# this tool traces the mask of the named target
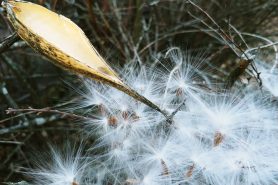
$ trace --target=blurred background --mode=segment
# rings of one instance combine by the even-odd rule
[[[217,39],[212,29],[217,29],[204,14],[184,0],[58,0],[34,0],[33,2],[44,6],[69,18],[81,27],[95,47],[115,70],[121,69],[125,63],[139,61],[143,63],[150,64],[158,60],[163,60],[163,56],[170,47],[179,47],[183,51],[202,52],[211,62],[206,64],[215,69],[213,76],[220,82],[233,70],[239,59],[221,40]],[[20,166],[28,166],[34,149],[41,148],[49,142],[53,142],[59,144],[64,142],[65,137],[75,140],[79,139],[80,132],[76,127],[77,118],[63,112],[63,107],[70,105],[72,100],[78,98],[78,94],[71,88],[82,86],[80,79],[75,75],[57,67],[51,63],[43,56],[35,52],[22,41],[18,40],[10,47],[0,53],[0,182],[18,181],[24,179],[18,171]],[[223,29],[240,45],[242,41],[238,33],[245,33],[244,38],[250,47],[255,47],[266,43],[258,36],[275,41],[277,37],[278,0],[196,0],[194,2],[212,16]],[[0,8],[0,40],[2,41],[13,33],[13,29],[7,19],[4,10]],[[269,51],[261,54],[271,60]],[[203,21],[208,22],[208,26],[204,25]],[[246,36],[251,33],[256,36]]]

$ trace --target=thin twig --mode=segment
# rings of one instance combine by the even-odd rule
[[[38,109],[29,108],[25,109],[18,109],[10,108],[7,110],[6,111],[7,114],[12,114],[21,113],[28,114],[35,113],[38,115],[42,114],[43,113],[49,113],[61,115],[57,117],[57,116],[54,115],[48,118],[38,118],[38,117],[30,121],[28,120],[26,120],[22,123],[6,128],[1,129],[0,131],[0,135],[5,134],[19,130],[26,128],[27,128],[32,125],[36,126],[40,126],[43,125],[48,122],[54,121],[60,118],[66,118],[82,120],[91,120],[91,118],[78,115],[72,113],[68,113],[57,110],[51,110],[51,109],[47,107],[48,108]]]
[[[6,111],[7,114],[22,113],[37,113],[35,114],[39,115],[43,113],[48,113],[57,114],[61,115],[62,118],[79,119],[84,120],[91,120],[91,118],[74,114],[72,113],[63,112],[58,110],[50,110],[52,109],[48,107],[46,108],[40,109],[36,109],[29,107],[31,108],[23,109],[16,109],[10,108],[7,110]]]
[[[22,145],[23,143],[24,142],[10,141],[0,141],[0,144],[9,144]]]
[[[17,41],[19,40],[19,35],[18,37],[17,33],[14,33],[8,37],[1,42],[0,45],[0,53],[4,52],[5,51],[10,47]]]
[[[0,135],[1,135],[14,132],[19,130],[27,128],[31,126],[40,126],[46,124],[47,122],[51,122],[56,120],[59,119],[59,118],[55,116],[52,116],[48,118],[36,118],[33,120],[29,120],[22,123],[16,124],[18,125],[13,125],[13,126],[1,129],[0,130]]]
[[[236,43],[231,36],[226,33],[212,17],[204,10],[199,6],[190,0],[187,0],[187,2],[196,8],[200,11],[217,27],[217,31],[216,32],[228,45],[236,54],[236,55],[242,59],[244,59],[242,56],[242,55],[244,56],[246,61],[248,61],[251,67],[256,74],[256,79],[260,87],[262,86],[262,81],[260,77],[260,71],[259,73],[254,63],[253,59],[250,59],[249,57],[244,50],[244,49],[240,48],[242,47]],[[235,48],[236,48],[242,53],[241,57],[236,51]],[[204,21],[200,21],[204,24],[210,28],[212,28]],[[233,47],[229,44],[231,44],[235,47]],[[192,17],[192,14],[191,15]]]
[[[177,107],[175,111],[173,111],[169,117],[169,119],[171,119],[172,120],[174,116],[175,116],[178,111],[180,111],[181,108],[185,105],[186,101],[186,99],[184,99],[182,103]]]

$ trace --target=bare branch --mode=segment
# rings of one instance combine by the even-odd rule
[[[7,110],[6,111],[7,114],[22,113],[26,113],[30,114],[34,113],[38,115],[42,114],[43,113],[48,113],[57,114],[61,116],[61,118],[68,118],[73,119],[90,120],[91,118],[74,114],[72,113],[63,112],[58,110],[50,110],[52,109],[48,107],[46,108],[40,109],[36,109],[29,107],[31,108],[23,109],[16,109],[10,108]]]
[[[223,30],[220,26],[206,11],[196,4],[190,0],[187,0],[187,2],[203,13],[217,28],[217,29],[216,33],[225,41],[230,48],[231,49],[236,53],[239,58],[244,60],[250,64],[251,67],[255,74],[256,79],[260,87],[262,86],[262,81],[260,77],[260,73],[257,69],[253,61],[253,59],[250,59],[250,58],[242,47],[234,41],[232,37]],[[215,30],[210,26],[205,22],[205,21],[201,21],[204,25],[213,30]],[[239,55],[235,48],[239,50],[242,54],[243,55]],[[235,83],[230,83],[230,85],[233,85]],[[193,15],[189,12],[189,13],[191,16]],[[248,66],[247,65],[245,69],[247,69]],[[196,18],[194,15],[193,18]],[[235,80],[237,79],[232,79]]]
[[[19,35],[18,37],[17,33],[14,33],[8,37],[1,42],[0,45],[0,53],[4,52],[5,51],[10,47],[17,41],[19,40]]]

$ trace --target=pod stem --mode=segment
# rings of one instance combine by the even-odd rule
[[[167,112],[159,107],[159,106],[154,103],[145,97],[129,87],[126,87],[126,91],[125,92],[132,97],[137,100],[145,104],[155,110],[163,114],[166,118],[168,120],[170,116],[169,116],[168,112]]]
[[[123,92],[137,100],[143,103],[148,106],[164,115],[166,117],[166,121],[169,122],[170,122],[171,118],[171,116],[169,116],[168,112],[162,109],[157,105],[142,95],[140,94],[136,91],[131,88],[127,85],[123,83],[124,84],[119,84],[106,79],[98,79],[101,81]],[[92,78],[94,79],[95,76],[91,77]]]

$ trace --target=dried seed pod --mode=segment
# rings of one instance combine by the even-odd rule
[[[49,10],[39,5],[29,2],[17,0],[7,0],[2,2],[2,5],[6,10],[9,19],[18,35],[30,45],[34,49],[52,60],[55,64],[71,71],[91,78],[95,80],[100,81],[116,88],[147,105],[167,116],[166,112],[162,110],[156,105],[132,89],[123,82],[116,73],[99,54],[79,27],[69,19],[63,16]]]

